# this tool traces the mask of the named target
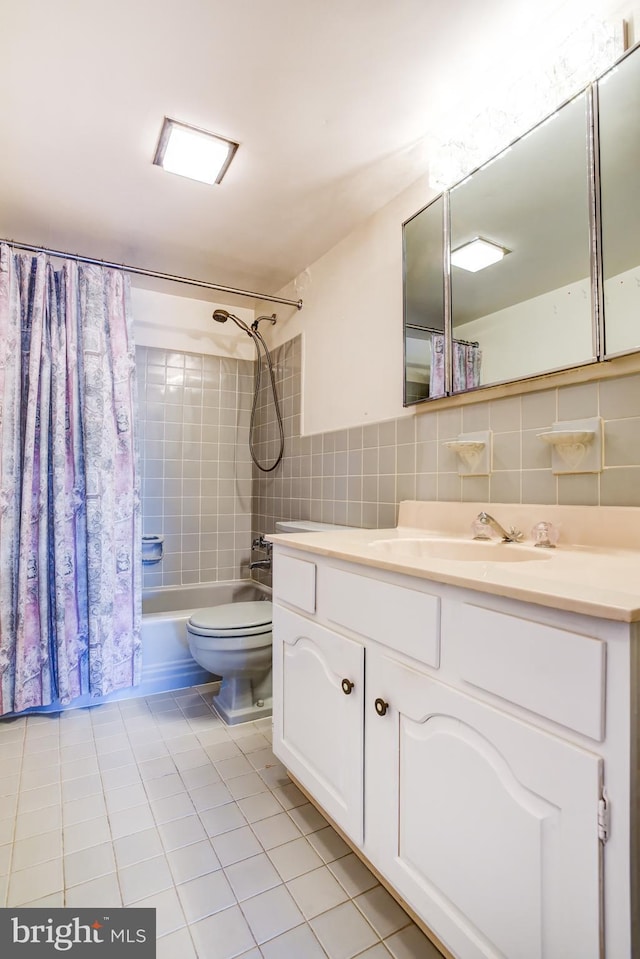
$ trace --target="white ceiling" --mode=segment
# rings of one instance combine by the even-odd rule
[[[537,43],[547,42],[562,11],[567,16],[575,2],[554,0],[114,0],[99,3],[89,0],[0,0],[0,131],[0,237],[258,291],[275,292],[426,171],[425,138],[455,110],[481,107],[482,80],[504,82],[534,57]],[[151,164],[164,115],[236,140],[241,145],[222,185],[211,187],[172,175]]]

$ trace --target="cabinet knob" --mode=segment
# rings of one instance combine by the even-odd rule
[[[383,716],[386,714],[389,704],[382,699],[383,698],[377,697],[374,702],[374,706],[376,711],[379,716]]]
[[[352,691],[354,687],[354,683],[348,679],[344,678],[341,683],[342,690],[345,695],[349,695]]]

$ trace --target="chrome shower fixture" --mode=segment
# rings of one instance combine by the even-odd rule
[[[270,316],[261,316],[255,319],[250,327],[242,320],[235,315],[223,309],[215,309],[212,315],[213,320],[220,323],[225,323],[229,318],[244,332],[252,339],[256,352],[256,371],[253,400],[250,419],[249,436],[249,446],[251,458],[258,469],[264,472],[270,472],[275,469],[282,459],[284,452],[284,431],[281,413],[276,388],[275,378],[271,356],[267,346],[258,328],[260,321],[268,321],[273,325],[278,321],[275,313]],[[275,460],[271,465],[266,466],[260,463],[255,449],[254,440],[256,413],[260,391],[262,371],[262,358],[261,349],[262,349],[268,370],[272,397],[277,421],[279,436],[279,451]]]
[[[275,325],[277,321],[277,315],[274,313],[269,316],[266,315],[260,316],[251,324],[251,329],[257,332],[259,323],[263,321],[269,322],[273,325]]]
[[[213,312],[212,317],[216,322],[223,323],[230,319],[241,329],[251,337],[252,335],[250,328],[246,323],[235,315],[222,309],[217,309]]]

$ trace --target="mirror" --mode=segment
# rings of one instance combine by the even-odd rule
[[[590,265],[589,190],[586,93],[581,95],[450,191],[451,285],[453,352],[453,392],[523,378],[593,361]],[[504,251],[501,259],[473,272],[477,263],[457,266],[458,250],[479,236]]]
[[[404,349],[405,363],[404,404],[408,405],[430,397],[444,395],[444,327],[445,315],[443,274],[444,254],[443,230],[444,218],[444,200],[442,195],[405,223],[403,232],[404,292]]]
[[[624,59],[598,82],[601,211],[605,339],[605,355],[610,356],[640,349],[640,177],[637,172],[640,161],[640,52]]]
[[[640,351],[640,192],[640,49],[638,45],[602,78],[500,154],[404,223],[404,276],[405,404],[570,369],[625,353]],[[492,264],[474,272],[461,266],[458,258],[468,253],[467,244],[479,237],[498,247]],[[602,304],[594,302],[593,289],[602,290]],[[437,234],[446,209],[449,220]],[[444,359],[439,351],[446,343]]]

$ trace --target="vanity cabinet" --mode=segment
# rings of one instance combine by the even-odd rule
[[[460,959],[632,959],[629,872],[630,770],[629,627],[540,607],[276,546],[274,550],[274,752],[353,844],[424,923],[442,949]],[[294,572],[297,561],[314,566],[313,597],[296,595],[289,576],[281,583],[280,571]],[[616,826],[609,844],[607,790],[615,793]]]

